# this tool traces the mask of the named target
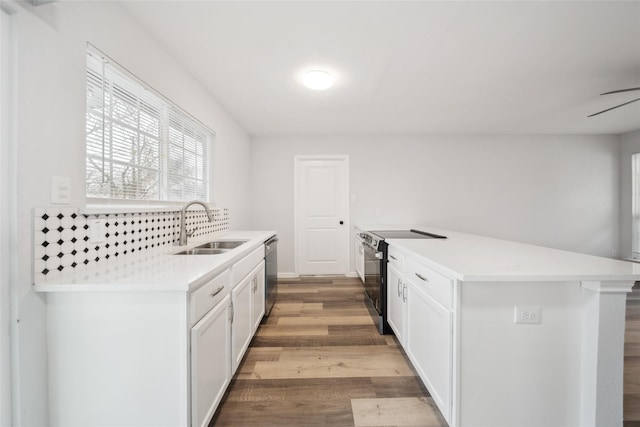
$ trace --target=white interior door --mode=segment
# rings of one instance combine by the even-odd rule
[[[296,156],[294,161],[296,236],[296,256],[298,273],[302,275],[327,275],[346,274],[348,270],[349,224],[348,200],[349,188],[348,155],[338,156]]]

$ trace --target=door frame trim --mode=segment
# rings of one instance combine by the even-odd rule
[[[345,213],[344,226],[350,231],[350,178],[349,155],[345,154],[329,154],[325,155],[294,155],[294,167],[293,180],[294,186],[293,190],[294,230],[294,263],[295,275],[299,277],[301,269],[299,264],[301,259],[298,255],[300,246],[299,238],[300,239],[299,227],[300,217],[298,198],[299,184],[299,173],[301,164],[305,161],[324,160],[329,160],[334,161],[339,160],[344,162],[346,179],[345,204]],[[351,262],[349,248],[350,240],[350,233],[347,231],[344,256],[346,261],[344,275],[351,273]]]

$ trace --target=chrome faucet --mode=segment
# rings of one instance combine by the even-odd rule
[[[204,208],[207,215],[209,221],[212,222],[214,221],[213,216],[210,210],[203,201],[195,200],[187,202],[181,211],[180,227],[179,242],[179,246],[183,246],[187,244],[187,238],[192,236],[191,235],[195,232],[198,227],[194,228],[191,232],[187,232],[185,222],[186,212],[189,207],[195,204],[199,204]]]

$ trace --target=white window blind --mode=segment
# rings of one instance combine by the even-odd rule
[[[213,133],[182,110],[149,88],[95,49],[89,47],[87,56],[86,179],[86,192],[88,197],[136,200],[167,201],[183,201],[208,198],[207,160],[209,144],[213,137]]]

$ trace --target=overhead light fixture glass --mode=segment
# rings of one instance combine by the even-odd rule
[[[302,78],[302,83],[308,88],[314,90],[323,90],[327,89],[333,85],[333,76],[327,72],[322,70],[313,70],[305,73]]]

